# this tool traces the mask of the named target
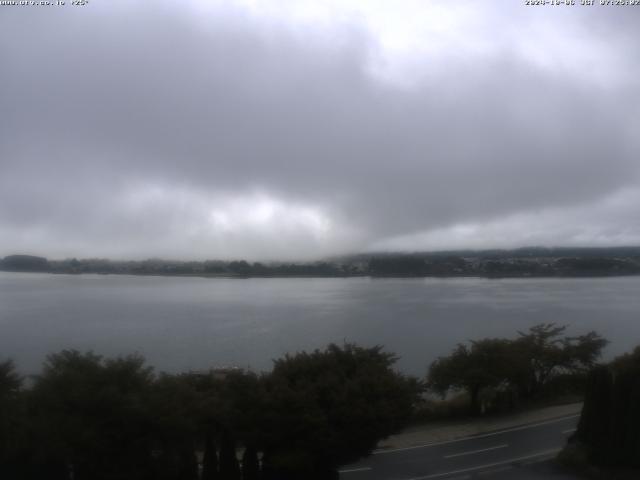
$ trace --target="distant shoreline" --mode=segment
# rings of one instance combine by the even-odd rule
[[[112,276],[154,277],[173,278],[190,278],[223,279],[241,280],[252,279],[341,279],[358,278],[381,279],[423,279],[427,278],[448,279],[462,278],[495,280],[506,279],[560,279],[599,278],[614,278],[639,276],[640,272],[636,273],[598,273],[543,275],[512,274],[499,276],[495,275],[445,274],[417,275],[374,275],[368,274],[334,275],[255,275],[213,274],[179,274],[115,272],[68,272],[46,271],[24,271],[0,269],[0,273],[42,274],[76,276],[89,275]]]
[[[0,260],[0,271],[66,274],[118,274],[144,276],[168,276],[218,278],[346,278],[356,277],[387,278],[546,278],[614,277],[640,275],[640,247],[592,248],[531,248],[504,250],[361,254],[311,262],[251,262],[244,260],[222,260],[182,261],[158,259],[120,261],[99,258],[54,260],[32,255],[10,255]]]

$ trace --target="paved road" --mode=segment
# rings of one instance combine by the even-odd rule
[[[554,473],[548,461],[566,444],[567,437],[575,430],[579,414],[456,440],[419,446],[379,451],[359,462],[342,468],[339,475],[342,480],[419,480],[442,479],[457,480],[482,478],[499,479],[568,479],[572,477]]]

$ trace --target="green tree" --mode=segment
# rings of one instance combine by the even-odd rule
[[[602,351],[608,342],[593,331],[581,336],[573,337],[563,337],[567,327],[557,325],[553,323],[544,323],[531,327],[527,333],[519,332],[520,337],[515,341],[516,350],[520,357],[518,363],[525,368],[520,372],[516,381],[521,395],[526,398],[531,398],[537,395],[553,376],[559,373],[585,373],[594,366]]]
[[[229,444],[231,440],[248,449],[257,450],[263,441],[264,433],[262,420],[265,404],[264,384],[256,374],[237,369],[213,371],[180,375],[195,395],[196,404],[189,407],[189,412],[196,424],[195,434],[199,443],[204,439],[204,467],[203,477],[208,478],[224,478],[230,475],[235,478],[238,464],[231,459]],[[216,457],[215,443],[217,439],[220,443],[220,458]]]
[[[584,448],[591,463],[602,466],[640,468],[640,346],[631,353],[621,356],[606,366],[598,366],[592,369],[588,377],[588,385],[583,408],[576,434],[572,440]]]
[[[23,379],[16,371],[12,359],[0,363],[0,478],[11,478],[19,466],[21,449],[25,444],[25,424],[26,420],[23,402],[22,387]]]
[[[481,391],[486,388],[495,388],[507,385],[510,378],[514,376],[516,372],[513,360],[515,356],[512,342],[504,339],[486,339],[478,341],[472,341],[470,345],[459,344],[449,356],[439,358],[432,363],[429,369],[427,383],[430,389],[444,396],[447,392],[458,389],[465,390],[469,396],[471,412],[476,413],[481,412],[480,397]]]
[[[203,431],[202,414],[203,405],[202,400],[202,394],[194,387],[194,374],[181,374],[175,375],[162,373],[153,385],[147,406],[149,414],[154,418],[151,427],[153,442],[155,477],[161,480],[195,479],[197,475],[197,463],[194,456],[198,440]],[[209,456],[208,461],[213,461]]]
[[[0,363],[0,401],[3,401],[15,398],[19,393],[24,379],[16,372],[14,362],[10,359]]]
[[[448,356],[440,357],[430,365],[426,383],[431,390],[444,396],[452,390],[464,390],[469,394],[471,412],[477,413],[481,411],[480,395],[483,390],[492,388],[506,391],[512,400],[516,392],[521,398],[530,399],[535,397],[558,375],[584,375],[595,364],[607,342],[595,332],[590,332],[585,335],[574,337],[562,336],[566,330],[566,326],[558,326],[552,323],[544,323],[531,327],[527,333],[519,332],[519,337],[513,340],[509,339],[493,338],[471,341],[469,345],[459,344]]]
[[[264,462],[267,467],[264,477],[285,478],[335,478],[337,466],[353,461],[371,452],[379,440],[401,429],[407,422],[421,390],[418,381],[404,376],[391,369],[396,360],[395,355],[383,352],[381,347],[363,348],[349,343],[341,347],[333,344],[323,350],[286,356],[275,362],[273,372],[265,378],[268,402],[265,412],[263,432],[269,432],[264,441]]]
[[[250,264],[244,260],[234,261],[230,262],[227,266],[228,270],[232,273],[240,275],[248,275],[252,272],[252,268]]]
[[[90,352],[82,354],[76,351],[63,351],[47,358],[41,375],[37,377],[31,395],[31,417],[35,436],[34,443],[39,447],[32,462],[50,468],[53,464],[58,471],[66,470],[68,476],[72,472],[76,480],[89,479],[93,480],[111,478],[126,479],[143,478],[149,467],[150,440],[149,435],[149,418],[146,407],[147,394],[153,378],[151,369],[145,366],[143,358],[136,356],[107,360]]]

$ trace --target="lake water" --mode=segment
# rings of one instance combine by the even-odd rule
[[[233,365],[260,370],[270,369],[272,359],[289,352],[320,348],[331,342],[353,341],[363,345],[381,344],[401,356],[397,366],[405,372],[422,376],[433,359],[450,351],[457,342],[491,336],[510,336],[539,322],[556,322],[569,325],[568,334],[580,334],[593,329],[612,341],[606,352],[607,359],[640,344],[640,277],[565,279],[483,279],[475,278],[379,279],[359,278],[337,279],[224,279],[83,275],[16,274],[0,272],[0,359],[11,356],[23,373],[36,373],[47,354],[67,347],[109,355],[141,352],[158,370],[175,371]]]

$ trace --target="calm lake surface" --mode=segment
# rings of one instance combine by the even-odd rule
[[[289,352],[320,348],[331,342],[353,341],[363,345],[380,344],[402,356],[397,366],[405,372],[422,376],[431,360],[450,351],[457,342],[490,336],[510,336],[537,323],[552,321],[569,325],[568,334],[581,334],[593,329],[612,341],[606,352],[607,359],[640,344],[640,277],[568,279],[374,279],[364,278],[332,279],[224,279],[83,275],[16,274],[0,272],[0,359],[11,356],[23,373],[36,373],[47,354],[65,348],[92,350],[105,356],[141,352],[158,370],[175,371],[233,365],[260,370],[270,369],[272,359]]]

